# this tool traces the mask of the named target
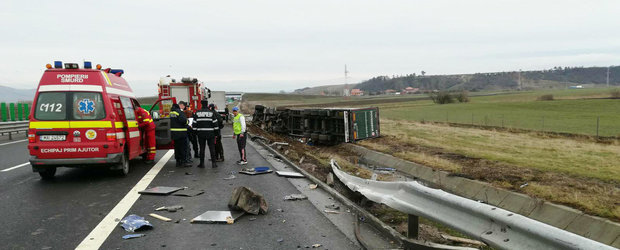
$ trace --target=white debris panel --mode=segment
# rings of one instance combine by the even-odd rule
[[[336,162],[332,159],[331,164],[334,174],[351,190],[359,192],[371,201],[383,204],[402,212],[427,218],[451,227],[471,237],[482,241],[495,248],[506,249],[616,249],[609,246],[506,210],[451,194],[439,189],[430,188],[416,181],[407,181],[389,182],[375,181],[352,176],[340,170]]]

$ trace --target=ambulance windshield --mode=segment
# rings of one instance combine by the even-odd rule
[[[39,120],[99,120],[105,118],[105,111],[104,104],[101,93],[93,92],[41,92],[38,97],[34,117]],[[71,111],[68,114],[67,110]]]

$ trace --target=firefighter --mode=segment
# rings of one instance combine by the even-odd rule
[[[198,166],[200,168],[204,168],[205,149],[208,145],[212,164],[212,168],[217,168],[215,150],[216,134],[219,129],[218,119],[213,111],[209,110],[207,100],[202,100],[201,102],[202,108],[193,115],[194,117],[195,125],[194,126],[198,136],[198,142],[200,146],[200,157],[199,155],[200,162]]]
[[[180,109],[179,105],[175,103],[172,105],[172,109],[170,113],[170,122],[172,139],[174,140],[174,144],[176,164],[177,167],[191,167],[191,161],[187,157],[188,144],[187,127],[187,119],[184,113]]]
[[[245,149],[247,136],[246,129],[245,117],[240,113],[238,107],[233,107],[232,112],[233,110],[233,139],[236,139],[241,160],[237,161],[237,164],[242,165],[247,165],[247,160],[246,151]]]
[[[224,160],[224,155],[222,142],[221,137],[221,130],[223,129],[224,125],[223,120],[221,116],[217,111],[217,107],[213,104],[209,104],[209,108],[214,114],[217,120],[219,129],[216,133],[215,149],[216,151],[216,161],[219,162],[223,162]]]
[[[156,153],[155,127],[155,124],[153,120],[148,111],[140,107],[138,107],[136,111],[139,128],[141,132],[145,139],[147,151],[146,156],[146,163],[149,164],[153,163]]]
[[[194,157],[197,158],[199,157],[198,146],[196,134],[190,126],[188,124],[188,137],[194,152]],[[183,101],[179,102],[180,109],[184,112],[186,117],[188,118],[193,117],[193,113],[194,113],[191,108],[187,103],[187,102]],[[192,155],[190,150],[188,150],[189,157],[191,158],[191,154]]]

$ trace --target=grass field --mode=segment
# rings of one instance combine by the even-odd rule
[[[521,93],[493,96],[472,97],[470,103],[459,103],[439,105],[427,100],[393,104],[378,104],[382,117],[396,120],[445,122],[535,130],[590,135],[597,135],[597,119],[598,121],[598,136],[620,136],[620,99],[595,99],[609,96],[609,89],[586,89],[584,90],[563,90]],[[535,99],[544,94],[553,94],[556,100],[552,101],[539,101]]]

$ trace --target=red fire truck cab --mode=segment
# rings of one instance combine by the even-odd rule
[[[30,113],[28,134],[30,161],[33,171],[39,173],[43,179],[53,178],[57,167],[81,167],[97,165],[108,165],[122,175],[127,175],[129,171],[129,160],[145,154],[146,150],[136,117],[135,109],[140,106],[128,83],[122,78],[123,70],[103,69],[98,64],[94,70],[89,62],[85,62],[83,70],[75,63],[65,63],[63,68],[62,62],[56,61],[53,66],[48,64],[39,84]]]

